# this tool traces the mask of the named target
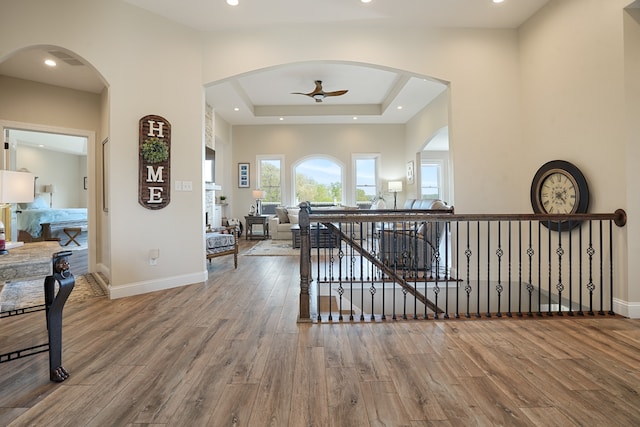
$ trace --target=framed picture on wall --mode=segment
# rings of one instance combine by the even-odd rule
[[[249,188],[250,184],[249,183],[250,179],[249,168],[249,163],[239,163],[238,166],[238,187],[241,188]]]
[[[407,164],[406,171],[407,183],[409,184],[413,184],[414,182],[414,161],[409,161]]]

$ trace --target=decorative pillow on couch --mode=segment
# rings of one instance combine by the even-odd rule
[[[283,207],[276,207],[276,215],[280,224],[284,223],[288,223],[290,222],[287,209]]]
[[[299,222],[299,216],[300,208],[288,208],[287,211],[289,222],[292,224],[298,224]]]

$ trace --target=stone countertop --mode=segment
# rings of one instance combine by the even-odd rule
[[[59,252],[64,251],[57,241],[46,241],[42,242],[27,243],[20,247],[9,250],[9,254],[4,255],[0,255],[0,282],[15,279],[39,276],[46,276],[52,274],[52,254]]]

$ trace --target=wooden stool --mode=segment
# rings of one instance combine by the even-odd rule
[[[82,231],[82,228],[77,227],[73,227],[71,228],[64,228],[63,231],[69,238],[69,240],[62,246],[68,246],[73,241],[76,245],[81,246],[81,245],[74,239],[79,236]]]

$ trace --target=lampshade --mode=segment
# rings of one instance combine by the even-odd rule
[[[3,170],[0,170],[0,203],[26,203],[34,201],[34,176],[32,173]]]
[[[389,181],[388,186],[388,191],[393,193],[402,192],[403,186],[402,181]]]
[[[49,185],[44,185],[44,192],[47,193],[55,193],[56,189],[54,184],[47,184]]]
[[[252,193],[254,199],[263,199],[265,196],[265,192],[261,190],[257,189],[259,190],[253,190]]]

